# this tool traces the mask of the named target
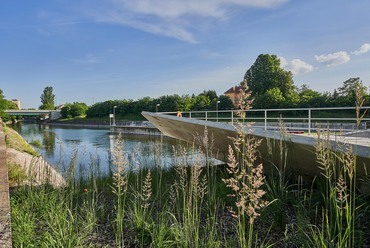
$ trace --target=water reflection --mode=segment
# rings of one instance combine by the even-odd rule
[[[31,142],[36,140],[42,141],[43,147],[36,149],[47,161],[65,173],[72,163],[77,165],[81,174],[85,174],[88,170],[97,169],[104,173],[109,172],[111,160],[111,150],[114,146],[117,135],[109,133],[110,130],[61,127],[35,124],[27,124],[19,125],[13,127],[23,136],[26,141]],[[128,159],[132,160],[133,171],[145,167],[159,167],[166,170],[172,166],[173,148],[180,145],[188,146],[173,139],[155,136],[133,135],[123,135],[124,143],[123,150]],[[188,148],[189,154],[195,153],[191,148]]]

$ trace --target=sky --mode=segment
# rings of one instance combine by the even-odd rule
[[[147,96],[154,98],[165,95],[178,94],[198,94],[205,90],[215,90],[219,95],[242,81],[245,73],[255,61],[259,54],[275,54],[281,59],[281,67],[292,72],[294,83],[298,87],[304,84],[319,92],[332,91],[351,77],[360,77],[364,85],[370,86],[370,1],[364,0],[171,0],[0,0],[0,87],[7,99],[20,99],[24,108],[38,108],[41,104],[40,97],[45,87],[51,86],[56,97],[56,105],[75,102],[84,102],[89,105],[107,100],[138,99]]]

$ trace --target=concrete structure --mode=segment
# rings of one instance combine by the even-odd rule
[[[5,110],[5,114],[6,112],[8,115],[23,116],[44,116],[47,118],[45,119],[55,120],[60,118],[61,116],[61,111],[59,110]]]
[[[8,176],[7,155],[6,150],[5,137],[3,132],[3,128],[0,119],[0,247],[12,247],[11,232],[10,212],[9,189]]]
[[[255,137],[263,141],[258,149],[261,161],[265,161],[264,165],[274,164],[278,166],[285,162],[280,160],[280,147],[283,146],[287,148],[287,171],[301,175],[305,178],[309,179],[319,175],[322,171],[319,167],[316,156],[316,146],[318,141],[317,136],[287,133],[282,133],[278,131],[243,126],[247,134],[246,138],[251,137]],[[228,149],[229,145],[232,145],[232,137],[237,137],[237,127],[227,123],[213,122],[179,117],[157,113],[146,112],[142,112],[143,116],[147,119],[165,135],[189,142],[193,142],[196,135],[202,136],[206,127],[209,135],[214,138],[214,153],[217,158],[223,161],[227,161]],[[357,157],[357,171],[359,176],[365,176],[370,170],[370,138],[337,136],[331,136],[325,142],[326,146],[335,151],[341,152],[346,147],[350,147]],[[265,166],[265,173],[273,170],[276,168],[269,168]]]

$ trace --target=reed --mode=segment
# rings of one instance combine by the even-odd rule
[[[370,233],[365,227],[369,225],[370,201],[369,197],[359,193],[357,188],[356,159],[352,150],[346,146],[341,147],[343,152],[336,153],[329,149],[327,135],[320,133],[316,154],[322,169],[322,176],[311,182],[304,181],[301,177],[293,178],[287,175],[289,148],[285,143],[280,143],[275,147],[280,157],[274,168],[276,172],[273,177],[264,175],[262,165],[258,157],[258,150],[261,141],[249,136],[245,125],[239,123],[238,136],[233,139],[234,145],[229,148],[228,164],[224,166],[214,166],[209,156],[213,156],[212,151],[212,135],[206,131],[196,139],[201,142],[199,148],[196,144],[175,147],[170,169],[164,169],[160,157],[163,147],[159,142],[152,148],[153,158],[147,161],[141,161],[137,155],[143,152],[141,147],[136,147],[131,151],[124,151],[125,142],[119,135],[112,150],[112,165],[109,174],[101,174],[99,159],[90,154],[90,164],[83,165],[77,161],[77,151],[71,155],[71,160],[66,171],[67,183],[66,187],[52,188],[48,184],[24,186],[14,189],[11,195],[13,243],[13,247],[234,247],[360,247],[369,242]],[[283,219],[276,229],[276,219],[271,220],[271,215],[280,215]]]

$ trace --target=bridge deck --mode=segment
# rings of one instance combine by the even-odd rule
[[[277,164],[282,163],[276,160],[280,158],[279,154],[280,150],[279,147],[281,140],[285,144],[288,150],[289,162],[293,170],[300,174],[313,177],[321,173],[316,157],[317,135],[311,134],[298,134],[290,133],[282,134],[281,132],[272,130],[266,130],[262,128],[249,128],[245,127],[245,132],[262,140],[261,146],[259,148],[260,154],[262,159]],[[141,112],[145,117],[164,134],[178,139],[190,142],[194,142],[194,136],[203,134],[206,126],[209,134],[214,137],[214,152],[220,160],[227,161],[228,146],[233,144],[230,137],[234,137],[238,134],[235,126],[227,123],[215,122],[179,117],[157,113],[145,112]],[[334,135],[330,135],[326,143],[330,149],[340,152],[347,146],[351,147],[358,160],[358,173],[365,176],[370,169],[370,139],[365,134],[364,137],[357,137],[354,132],[352,136]],[[323,133],[324,142],[326,137]],[[273,155],[271,154],[271,146]]]

